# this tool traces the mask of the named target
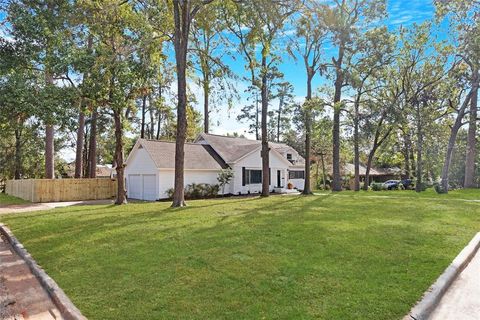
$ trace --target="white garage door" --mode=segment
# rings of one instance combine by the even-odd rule
[[[135,175],[131,174],[130,176],[129,174],[128,185],[128,194],[130,198],[137,199],[141,199],[142,197],[142,179],[141,175]]]
[[[146,200],[155,201],[157,197],[156,188],[156,176],[154,175],[143,175],[143,198],[141,199]]]
[[[153,201],[157,199],[156,184],[156,175],[150,175],[130,174],[128,181],[128,192],[129,198],[136,199]]]

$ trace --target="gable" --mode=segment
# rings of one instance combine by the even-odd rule
[[[261,168],[262,166],[261,147],[257,148],[257,149],[238,160],[235,164],[236,166],[257,168]],[[277,152],[273,149],[271,149],[269,155],[269,166],[272,168],[288,168],[291,164]]]

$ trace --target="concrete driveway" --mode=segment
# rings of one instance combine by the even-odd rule
[[[113,204],[114,200],[89,200],[87,201],[78,201],[60,202],[38,203],[33,203],[14,205],[6,205],[4,206],[0,205],[0,215],[6,214],[27,212],[34,211],[47,210],[55,208],[84,205],[96,205]]]

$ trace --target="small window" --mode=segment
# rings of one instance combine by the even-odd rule
[[[262,183],[262,170],[248,170],[247,168],[246,173],[246,184],[258,184]]]
[[[304,171],[289,171],[289,179],[304,179],[305,175],[304,176]]]
[[[287,160],[292,160],[292,154],[291,153],[287,153]]]

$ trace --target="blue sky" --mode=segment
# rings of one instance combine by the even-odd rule
[[[407,27],[415,23],[420,23],[434,17],[435,11],[432,0],[389,0],[387,3],[387,10],[389,15],[386,20],[378,23],[387,25],[390,30],[394,30],[401,26]],[[223,134],[236,132],[253,138],[253,135],[247,132],[248,124],[238,122],[236,118],[242,107],[246,102],[244,97],[230,110],[226,112],[225,108],[220,107],[221,111],[211,115],[212,122],[211,129],[212,133]],[[301,101],[306,94],[306,77],[304,67],[302,61],[296,61],[286,53],[282,55],[282,62],[279,66],[279,70],[284,73],[286,80],[293,84],[295,89],[294,92],[297,101]],[[245,75],[244,61],[240,56],[230,66],[234,72],[240,75]],[[314,80],[314,86],[318,88],[322,84],[330,84],[329,80],[317,76]],[[325,59],[331,60],[331,57],[335,55],[335,48],[327,48],[324,53]],[[200,103],[203,99],[200,90],[192,90],[197,93],[197,101],[199,101],[198,110],[202,110]],[[247,87],[248,83],[240,83],[237,87],[240,94]],[[277,103],[273,100],[271,104],[271,109],[276,109]],[[444,37],[441,33],[439,36]]]

